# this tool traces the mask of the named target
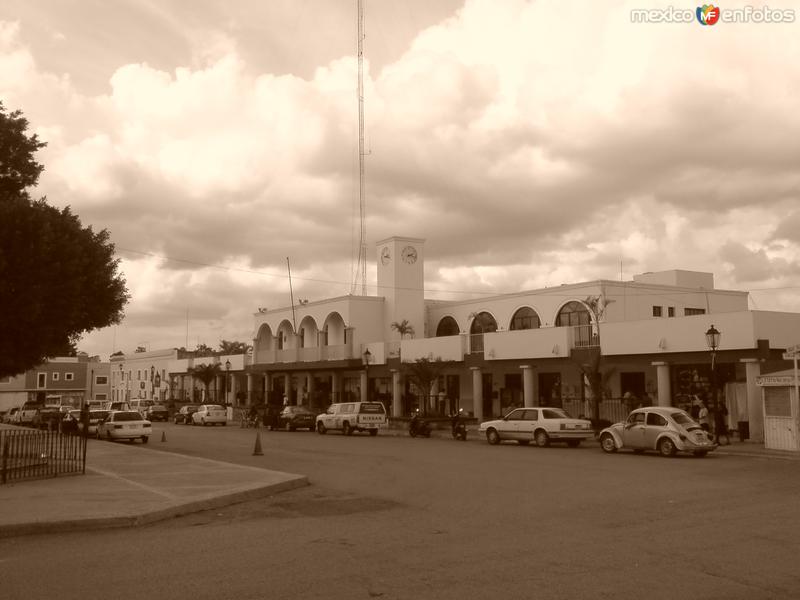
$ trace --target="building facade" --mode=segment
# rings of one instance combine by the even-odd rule
[[[746,390],[744,405],[735,412],[746,417],[751,438],[763,441],[763,412],[755,378],[762,372],[785,367],[782,351],[800,341],[800,314],[748,310],[748,292],[716,289],[712,274],[678,270],[638,274],[630,281],[600,280],[461,301],[426,301],[424,289],[424,239],[393,236],[376,244],[378,296],[344,296],[256,313],[252,361],[244,367],[248,402],[285,397],[288,402],[323,408],[329,403],[351,399],[383,401],[394,416],[406,415],[427,396],[409,384],[408,365],[422,358],[433,359],[441,370],[423,408],[442,413],[462,408],[480,420],[505,413],[512,406],[560,405],[576,414],[592,415],[593,395],[589,380],[594,372],[602,381],[601,417],[612,421],[624,415],[634,402],[681,406],[694,394],[710,398],[736,382]],[[705,334],[712,325],[723,334],[712,358]]]

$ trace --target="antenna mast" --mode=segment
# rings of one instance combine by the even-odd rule
[[[358,0],[358,43],[357,47],[358,69],[358,86],[357,93],[358,99],[359,153],[359,216],[360,220],[359,243],[359,252],[356,272],[350,293],[356,293],[360,279],[361,289],[361,295],[366,295],[366,217],[365,194],[365,168],[364,159],[365,155],[364,142],[364,98],[363,75],[363,41],[365,37],[364,31],[363,0]]]

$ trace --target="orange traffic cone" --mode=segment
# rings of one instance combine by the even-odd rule
[[[260,437],[260,431],[257,431],[255,445],[253,452],[253,456],[263,456]]]
[[[167,442],[166,435],[165,431],[162,431],[161,443],[162,442]]]

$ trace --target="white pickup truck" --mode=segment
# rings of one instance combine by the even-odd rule
[[[376,402],[352,402],[332,404],[325,413],[316,416],[316,429],[319,434],[324,434],[329,430],[341,430],[344,435],[350,435],[356,431],[368,431],[370,435],[375,436],[381,427],[385,427],[387,422],[385,409],[382,403]]]
[[[25,402],[19,409],[14,418],[13,424],[25,425],[29,425],[33,423],[39,409],[44,408],[44,403],[38,402]]]

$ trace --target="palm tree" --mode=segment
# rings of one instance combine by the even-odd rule
[[[221,373],[221,368],[219,363],[212,363],[208,364],[202,364],[191,368],[189,372],[193,378],[198,380],[204,384],[205,390],[205,396],[206,402],[208,402],[209,396],[209,386]]]
[[[413,339],[415,333],[414,328],[407,319],[403,319],[402,321],[398,322],[396,321],[391,323],[391,328],[399,333],[402,339],[407,335]]]

